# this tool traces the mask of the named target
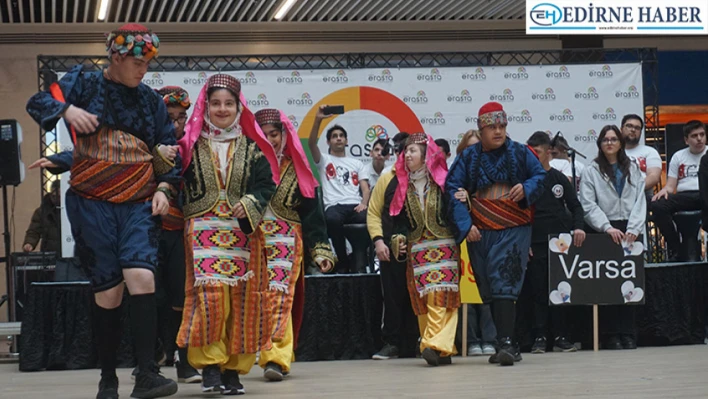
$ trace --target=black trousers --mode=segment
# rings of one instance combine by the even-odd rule
[[[334,271],[337,273],[347,273],[351,272],[351,266],[346,251],[346,239],[343,227],[346,224],[366,224],[366,211],[357,212],[353,209],[359,204],[335,205],[329,207],[325,212],[325,217],[327,225],[328,234],[332,242],[338,261]]]
[[[636,313],[635,306],[631,305],[608,305],[599,307],[600,334],[605,336],[622,335],[627,335],[636,339]],[[620,221],[610,221],[612,227],[616,228],[625,233],[628,223],[625,219]],[[589,228],[589,233],[600,233]]]
[[[417,317],[413,312],[407,285],[406,271],[407,263],[393,261],[380,263],[380,272],[384,304],[382,335],[382,340],[386,343],[398,347],[400,357],[414,357],[419,333]]]
[[[524,295],[524,299],[533,301],[533,331],[536,338],[541,337],[546,337],[549,332],[548,324],[550,320],[550,327],[551,339],[558,337],[568,337],[567,324],[568,317],[567,315],[571,308],[567,306],[553,306],[549,305],[549,279],[548,242],[541,243],[532,243],[532,249],[533,255],[530,259],[526,272],[523,291],[527,291],[528,295]]]
[[[660,199],[651,203],[650,207],[653,215],[654,222],[659,229],[667,244],[669,251],[675,254],[679,253],[681,240],[680,235],[674,224],[672,215],[676,212],[683,211],[696,211],[701,210],[701,204],[699,191],[686,191],[673,194],[669,194],[667,199]]]

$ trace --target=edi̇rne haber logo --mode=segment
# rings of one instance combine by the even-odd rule
[[[708,3],[704,0],[674,0],[669,2],[662,0],[596,0],[589,2],[580,2],[576,0],[556,0],[551,2],[540,0],[526,0],[526,34],[577,34],[590,35],[635,34],[639,35],[694,34],[706,34],[708,30]]]

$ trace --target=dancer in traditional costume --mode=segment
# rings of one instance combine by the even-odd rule
[[[478,126],[481,131],[481,141],[464,150],[457,158],[449,171],[445,188],[449,196],[450,218],[454,223],[455,238],[458,243],[468,239],[471,261],[474,266],[475,276],[483,301],[492,304],[493,317],[498,336],[498,352],[490,357],[489,362],[510,365],[521,360],[519,349],[512,341],[515,322],[515,303],[522,286],[531,241],[532,204],[542,195],[545,172],[539,161],[529,148],[506,137],[507,116],[501,104],[492,101],[479,108]],[[470,207],[454,197],[461,187],[469,193]]]
[[[311,257],[324,273],[330,271],[334,263],[334,257],[329,243],[323,209],[317,189],[318,184],[312,173],[297,132],[285,114],[276,109],[264,109],[255,113],[256,120],[275,150],[279,164],[280,182],[265,212],[260,228],[264,234],[268,273],[270,279],[268,296],[272,323],[272,349],[260,352],[259,364],[264,370],[265,378],[272,381],[281,381],[289,372],[294,356],[294,349],[302,319],[304,300],[304,251],[309,249]]]
[[[131,295],[130,320],[139,370],[131,398],[153,398],[172,395],[177,391],[177,384],[159,374],[153,358],[157,327],[157,310],[154,292],[160,228],[156,215],[165,215],[169,207],[168,199],[179,181],[180,161],[173,162],[160,155],[158,145],[176,145],[174,128],[162,99],[149,87],[141,83],[150,61],[158,52],[159,40],[150,30],[138,24],[128,24],[109,34],[107,41],[110,64],[106,69],[96,72],[84,71],[82,64],[73,68],[47,91],[36,94],[28,101],[27,112],[46,130],[52,130],[62,116],[73,133],[74,152],[36,162],[33,166],[57,167],[56,172],[71,169],[71,188],[67,193],[65,202],[78,255],[89,276],[95,293],[96,307],[95,313],[97,345],[102,377],[99,386],[98,399],[118,398],[118,380],[116,374],[117,350],[121,337],[121,304],[125,282]]]
[[[240,81],[230,76],[219,74],[209,77],[196,100],[194,112],[186,126],[185,135],[179,142],[184,172],[184,204],[186,260],[188,267],[183,318],[178,337],[178,346],[188,346],[189,363],[202,371],[202,391],[207,392],[221,391],[225,395],[242,395],[245,391],[238,374],[247,374],[255,362],[256,352],[270,348],[271,329],[268,308],[268,291],[269,281],[266,267],[263,235],[258,226],[275,189],[279,174],[275,153],[258,126],[241,93]]]
[[[174,192],[168,213],[162,217],[162,231],[159,248],[160,267],[157,274],[160,278],[157,285],[158,293],[161,293],[171,309],[171,313],[168,318],[167,333],[164,344],[168,358],[174,353],[177,335],[182,318],[182,312],[184,304],[185,272],[184,229],[184,219],[182,211],[182,204],[179,200],[179,192]],[[187,118],[187,112],[191,106],[189,95],[185,89],[177,86],[167,86],[156,90],[166,105],[169,117],[175,128],[176,140],[181,139],[184,135],[184,131]],[[178,382],[193,383],[201,382],[201,375],[189,364],[186,347],[177,347],[178,359],[175,363],[177,372]],[[163,155],[172,159],[176,156],[178,146],[165,148],[169,153]]]
[[[407,259],[407,279],[409,296],[414,312],[417,316],[421,338],[421,354],[429,365],[451,364],[451,356],[457,353],[454,343],[460,303],[459,288],[459,252],[448,224],[447,205],[442,197],[447,167],[444,154],[429,136],[423,133],[414,133],[407,139],[404,155],[398,157],[395,167],[395,177],[379,189],[385,189],[384,201],[381,214],[384,240],[389,243],[391,254],[398,262]],[[387,182],[382,179],[379,184]]]

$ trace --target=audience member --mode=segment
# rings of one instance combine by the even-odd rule
[[[625,152],[632,162],[636,163],[645,179],[645,188],[649,201],[653,195],[653,189],[661,181],[662,163],[661,156],[657,150],[640,142],[642,137],[643,121],[640,116],[633,114],[629,114],[624,116],[622,120],[621,131],[626,143],[626,147]]]
[[[542,196],[536,203],[532,231],[532,243],[529,263],[523,289],[530,291],[533,302],[533,316],[535,339],[531,353],[544,353],[547,348],[548,322],[550,317],[554,351],[571,352],[576,351],[575,345],[568,341],[567,317],[568,307],[558,306],[549,307],[548,302],[549,287],[548,258],[548,238],[550,234],[572,233],[575,246],[581,246],[585,238],[583,227],[583,210],[577,197],[575,190],[564,174],[550,167],[550,147],[551,141],[547,133],[538,130],[529,139],[526,144],[535,151],[546,173],[543,183],[544,187]]]
[[[669,165],[666,184],[652,199],[650,206],[654,221],[666,241],[670,261],[679,261],[684,260],[679,254],[681,238],[673,222],[673,213],[683,211],[701,210],[698,173],[701,159],[706,152],[706,134],[704,124],[696,119],[686,123],[683,129],[684,140],[688,147],[675,153],[671,159]]]
[[[363,162],[345,155],[348,139],[346,130],[342,126],[334,125],[326,131],[326,138],[329,149],[329,154],[322,154],[317,145],[318,137],[322,120],[333,116],[324,114],[323,110],[325,106],[321,106],[316,114],[314,123],[308,141],[309,148],[320,175],[328,234],[332,241],[338,260],[334,271],[338,273],[350,273],[352,269],[346,251],[346,240],[342,226],[346,224],[366,224],[366,211],[370,193],[367,176],[365,175]]]
[[[573,170],[570,157],[568,151],[570,147],[567,141],[564,137],[560,136],[556,138],[555,146],[551,146],[551,153],[553,157],[550,162],[551,167],[562,172],[572,183],[573,174]],[[583,164],[576,159],[574,163],[575,169],[576,186],[579,185],[580,178],[585,167]]]
[[[470,129],[463,135],[457,146],[456,151],[456,155],[460,155],[464,149],[475,144],[480,141],[481,137],[479,131],[474,129]]]
[[[32,216],[30,225],[27,229],[23,242],[23,252],[30,252],[34,250],[41,241],[40,251],[45,252],[54,252],[59,256],[61,252],[61,238],[60,189],[60,180],[54,180],[51,185],[51,189],[50,193],[44,195],[41,204],[34,212]]]
[[[609,234],[615,243],[621,246],[623,242],[632,243],[644,232],[646,216],[646,198],[644,194],[645,183],[638,166],[629,159],[625,152],[625,141],[616,125],[608,125],[603,127],[597,140],[598,154],[594,161],[584,170],[580,185],[580,200],[584,211],[585,221],[594,232]],[[607,338],[604,345],[605,349],[636,349],[635,326],[635,307],[620,305],[609,305],[600,310],[601,326]]]
[[[448,140],[441,138],[435,140],[436,145],[442,150],[445,156],[446,162],[449,168],[454,159],[451,157],[450,146]]]
[[[370,155],[371,157],[371,162],[365,165],[363,175],[361,179],[369,184],[370,191],[373,191],[373,189],[385,168],[386,161],[390,158],[391,146],[388,141],[388,139],[380,138],[375,141],[372,147]]]

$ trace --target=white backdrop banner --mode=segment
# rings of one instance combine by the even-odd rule
[[[603,126],[610,124],[619,125],[623,115],[631,113],[643,116],[642,68],[640,63],[613,64],[488,67],[322,70],[285,70],[225,72],[239,79],[250,108],[254,111],[264,108],[279,108],[287,114],[303,139],[308,137],[317,107],[324,104],[345,106],[345,114],[327,119],[320,133],[335,124],[343,126],[349,134],[348,155],[368,161],[372,143],[383,133],[391,137],[399,131],[424,131],[435,137],[449,140],[453,153],[463,132],[476,127],[478,110],[485,102],[494,101],[502,103],[509,117],[508,133],[515,140],[523,142],[535,131],[545,131],[551,136],[560,130],[571,146],[591,159],[597,155],[596,138]],[[150,72],[142,82],[154,88],[170,85],[177,85],[187,90],[194,102],[208,77],[216,72]],[[65,131],[59,137],[60,149],[72,145]],[[323,152],[327,150],[326,140],[322,136],[318,145]],[[69,179],[63,178],[63,187]]]

